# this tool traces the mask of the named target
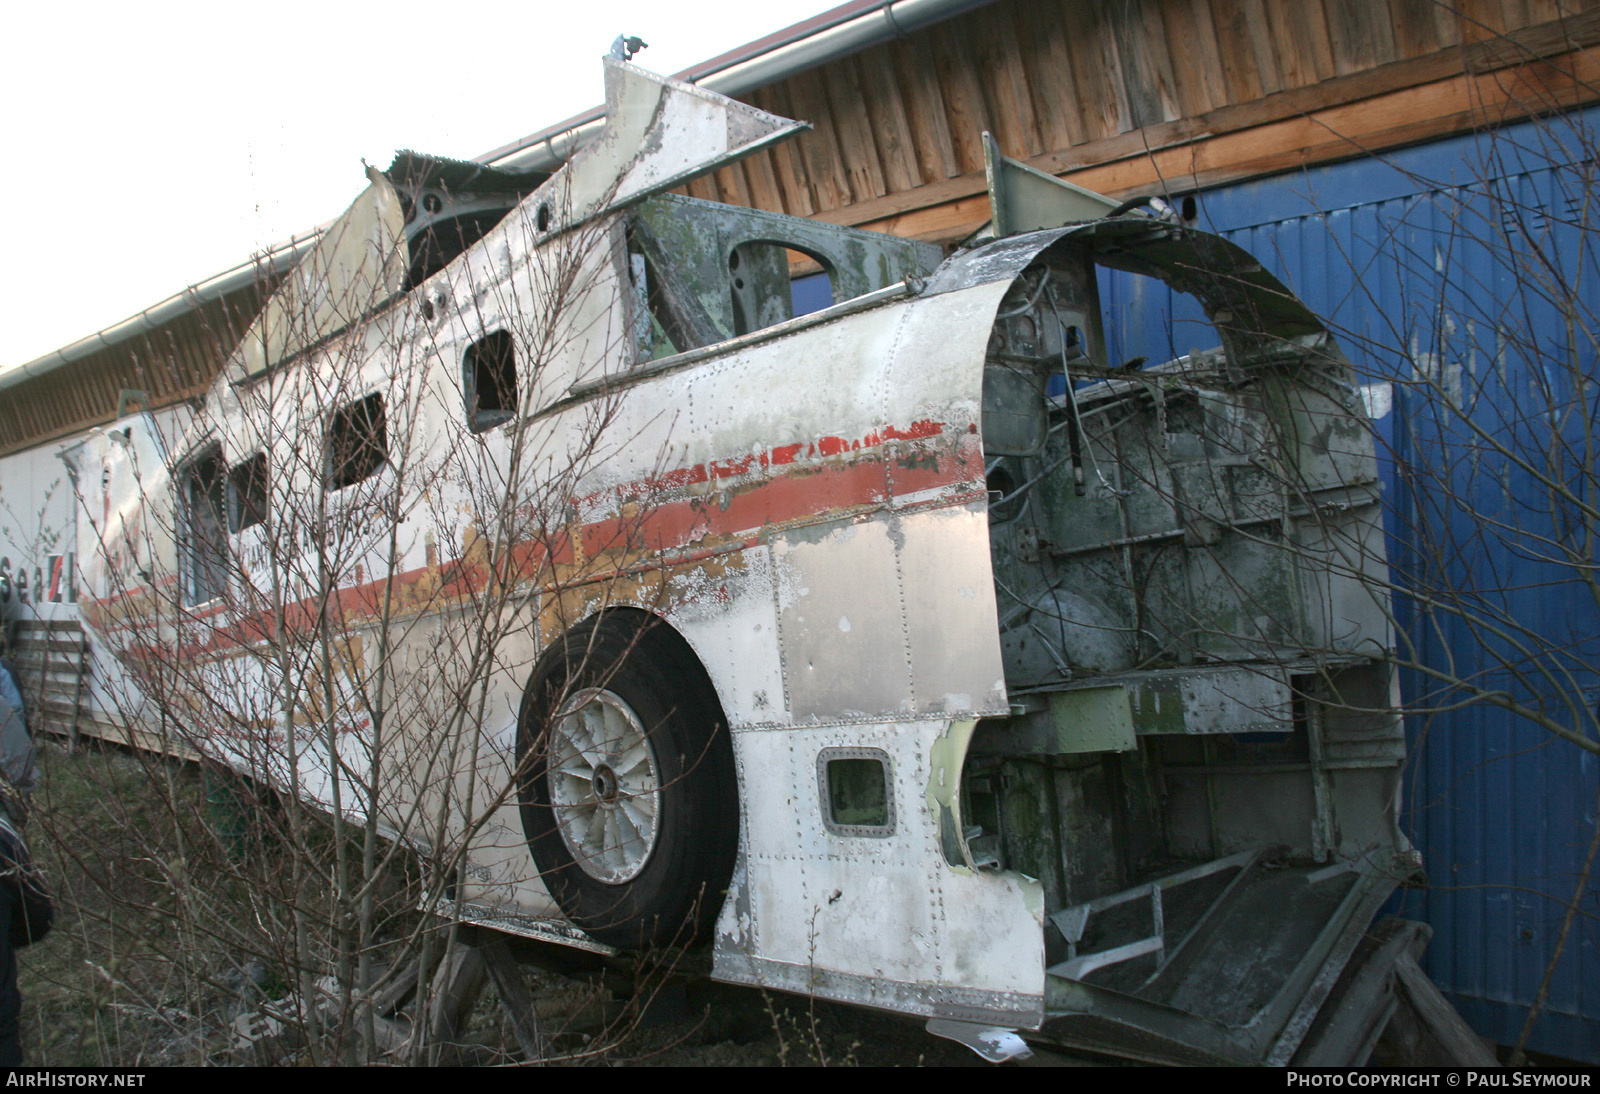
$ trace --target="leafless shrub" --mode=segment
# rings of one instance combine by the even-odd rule
[[[109,436],[100,464],[77,467],[84,517],[105,548],[84,562],[90,614],[125,673],[118,699],[135,744],[201,763],[203,789],[150,751],[139,755],[160,804],[119,826],[116,858],[79,847],[77,867],[100,886],[105,914],[169,921],[158,946],[176,981],[119,993],[153,1022],[174,1007],[212,1019],[186,1049],[188,1063],[218,1058],[232,1038],[315,1063],[438,1059],[434,969],[453,960],[459,934],[444,929],[464,883],[515,884],[494,860],[497,843],[523,837],[503,830],[549,745],[517,709],[530,667],[552,636],[609,601],[649,609],[661,588],[619,566],[637,529],[621,525],[609,541],[583,541],[575,508],[583,475],[627,441],[615,427],[621,396],[602,395],[569,412],[565,428],[547,428],[541,416],[562,397],[565,357],[600,358],[625,335],[595,296],[613,258],[603,220],[549,236],[542,212],[516,208],[484,242],[407,292],[396,276],[429,245],[381,230],[360,238],[354,213],[329,231],[355,248],[314,253],[292,277],[209,394],[166,436],[156,425]],[[572,651],[584,668],[553,681],[552,710],[567,710],[576,687],[607,687],[615,666],[646,633],[610,627],[603,649]],[[376,174],[365,202],[380,209],[395,193]],[[656,941],[672,943],[683,925],[668,924]],[[611,1022],[592,1054],[624,1028]]]

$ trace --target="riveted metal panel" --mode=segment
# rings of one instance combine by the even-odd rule
[[[860,714],[883,714],[898,711],[911,688],[909,658],[884,656],[883,650],[905,649],[904,618],[900,608],[895,549],[888,523],[873,522],[836,526],[817,534],[809,528],[783,537],[773,543],[773,559],[780,591],[779,622],[786,688],[796,721],[830,721]]]
[[[897,561],[907,624],[907,642],[913,668],[912,697],[917,711],[955,716],[972,713],[1004,713],[1007,707],[997,636],[999,631],[992,582],[981,581],[988,565],[988,525],[983,504],[977,502],[967,507],[943,509],[901,517],[898,522],[901,546]]]
[[[743,864],[718,927],[715,967],[717,978],[813,993],[845,1001],[952,1018],[1034,1027],[1043,1019],[1042,899],[1037,882],[1019,875],[949,865],[941,848],[940,817],[927,803],[931,787],[954,786],[958,773],[937,762],[937,743],[950,737],[949,722],[891,721],[879,725],[749,730],[737,734],[737,757],[745,784],[790,786],[794,797],[782,809],[746,810]],[[828,749],[877,749],[889,758],[896,825],[888,836],[847,835],[830,831],[820,809],[818,760]],[[894,930],[863,927],[893,923]],[[929,979],[944,986],[929,992]]]

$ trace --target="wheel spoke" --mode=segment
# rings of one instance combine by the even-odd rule
[[[584,845],[593,827],[594,811],[576,808],[566,811],[566,815],[562,818],[563,834],[568,836],[571,842],[580,846]]]
[[[565,736],[575,749],[586,751],[592,748],[594,735],[588,710],[589,703],[585,702],[564,716],[560,723]]]
[[[576,808],[591,807],[594,802],[592,778],[584,775],[558,772],[559,784],[552,784],[552,804]]]
[[[590,822],[579,844],[586,858],[595,859],[602,855],[607,841],[607,822],[608,810],[594,809],[590,815]]]
[[[624,805],[619,807],[612,811],[617,823],[619,842],[625,846],[637,842],[643,833]]]
[[[616,870],[621,868],[627,863],[622,848],[622,841],[618,823],[618,812],[612,808],[603,811],[604,838],[601,853],[604,865],[609,869]]]
[[[603,714],[597,713],[595,709],[598,704],[591,701],[578,713],[584,732],[582,751],[586,759],[592,767],[597,767],[606,761],[610,750],[607,744]]]
[[[606,750],[614,755],[621,751],[625,743],[635,736],[629,717],[616,707],[607,705],[604,710]]]
[[[621,804],[617,812],[626,820],[633,833],[633,838],[648,843],[654,832],[654,812],[641,809],[638,804],[645,799],[635,799]]]
[[[653,781],[653,758],[647,745],[642,739],[617,756],[613,766],[619,777],[626,777],[643,768]]]
[[[652,825],[657,814],[657,795],[651,791],[625,796],[619,804],[621,808],[629,810],[630,814],[645,817]]]
[[[579,779],[592,780],[594,775],[595,768],[593,764],[589,763],[586,757],[580,753],[564,757],[553,766],[552,770],[564,775]]]

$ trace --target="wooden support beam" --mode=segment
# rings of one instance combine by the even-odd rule
[[[476,935],[478,947],[484,957],[489,975],[500,997],[502,1009],[510,1021],[520,1049],[526,1061],[535,1066],[542,1066],[547,1053],[547,1041],[541,1019],[526,986],[521,969],[515,961],[504,936],[495,931],[477,930]]]
[[[480,949],[459,939],[436,970],[430,986],[425,1027],[432,1046],[452,1046],[460,1043],[463,1025],[487,982],[487,966]]]
[[[1411,956],[1406,954],[1395,965],[1396,1010],[1385,1033],[1380,1051],[1403,1066],[1494,1068],[1501,1065]]]

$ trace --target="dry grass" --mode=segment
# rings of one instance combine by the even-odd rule
[[[56,907],[56,926],[50,938],[20,955],[25,1054],[32,1064],[89,1065],[198,1062],[183,1043],[194,1028],[195,997],[171,956],[183,946],[170,878],[179,861],[179,834],[198,817],[203,800],[198,772],[174,763],[168,772],[176,803],[193,804],[191,817],[177,817],[165,795],[154,791],[150,761],[109,747],[72,756],[49,742],[41,750],[42,783],[27,834],[33,856],[48,874]]]
[[[48,873],[58,913],[51,937],[20,954],[24,1054],[31,1065],[195,1066],[239,1062],[232,1048],[234,1018],[290,995],[294,981],[286,959],[288,940],[264,936],[272,911],[246,878],[282,854],[245,815],[253,806],[224,803],[196,765],[98,745],[74,755],[50,741],[41,748],[42,783],[27,834],[32,854]],[[645,977],[642,990],[616,967],[563,974],[526,968],[529,985],[559,1061],[578,1066],[983,1065],[967,1049],[926,1036],[918,1023],[822,1003],[712,984],[703,977]],[[469,1043],[449,1059],[483,1065],[519,1063],[513,1030],[492,988],[483,994],[464,1029]],[[285,1062],[306,1062],[290,1052]]]

